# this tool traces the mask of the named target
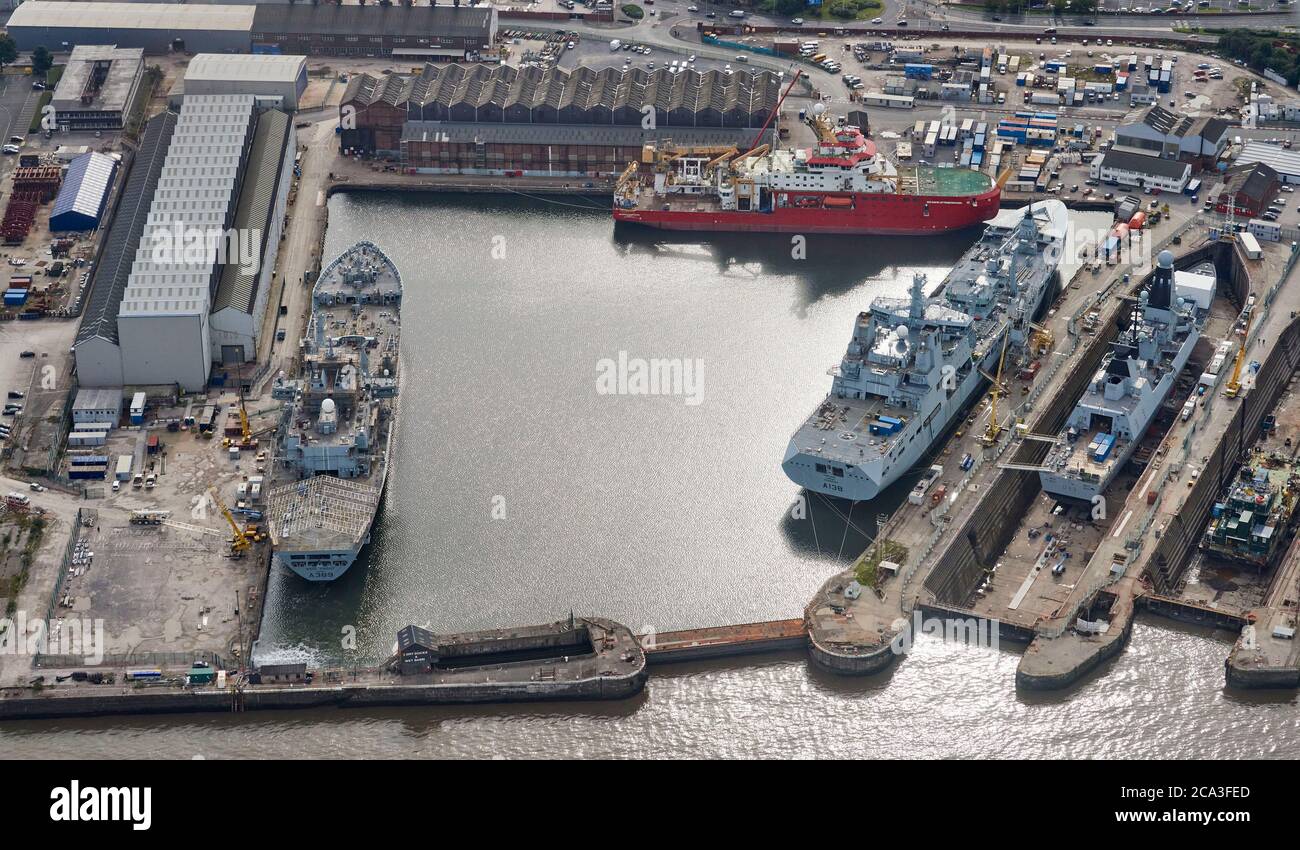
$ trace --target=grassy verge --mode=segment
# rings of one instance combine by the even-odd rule
[[[859,583],[874,590],[878,589],[882,580],[879,568],[879,564],[883,561],[888,561],[899,564],[905,563],[909,551],[907,547],[891,539],[885,539],[878,545],[872,545],[861,557],[855,567],[855,577]]]

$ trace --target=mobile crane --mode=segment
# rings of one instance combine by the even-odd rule
[[[231,512],[221,499],[214,488],[210,488],[209,492],[215,504],[222,513],[233,531],[230,542],[230,553],[232,558],[242,558],[254,542],[259,542],[262,538],[256,525],[248,525],[241,528]]]
[[[1243,313],[1244,317],[1244,325],[1241,331],[1241,343],[1235,359],[1232,375],[1225,385],[1224,396],[1231,399],[1238,397],[1242,389],[1241,378],[1242,367],[1245,360],[1245,353],[1249,337],[1250,328],[1253,318],[1254,296],[1251,296]]]

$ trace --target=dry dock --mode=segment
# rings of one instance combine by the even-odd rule
[[[1143,445],[1151,456],[1142,474],[1121,479],[1108,495],[1108,516],[1095,521],[1087,511],[1054,510],[1055,501],[1041,495],[1036,468],[1048,446],[1040,442],[1003,440],[985,449],[972,440],[985,430],[989,409],[981,403],[932,462],[944,466],[945,496],[901,507],[880,531],[882,554],[864,553],[855,568],[831,577],[808,606],[810,656],[817,665],[836,672],[863,674],[884,669],[897,655],[890,646],[917,608],[932,616],[995,623],[1002,639],[1028,644],[1016,677],[1021,688],[1065,688],[1124,648],[1137,609],[1224,628],[1247,626],[1228,672],[1233,684],[1296,682],[1295,640],[1272,637],[1275,622],[1294,628],[1300,553],[1289,551],[1265,605],[1253,613],[1219,599],[1184,598],[1181,589],[1213,502],[1300,362],[1300,289],[1282,287],[1295,265],[1284,247],[1275,245],[1263,261],[1246,259],[1233,242],[1210,240],[1204,223],[1192,222],[1176,233],[1191,244],[1175,262],[1182,269],[1207,259],[1216,263],[1221,293],[1240,305],[1251,292],[1260,299],[1245,358],[1260,367],[1244,397],[1228,400],[1217,385],[1192,420],[1149,435]],[[1032,433],[1055,434],[1103,355],[1127,296],[1145,283],[1138,271],[1120,267],[1103,288],[1066,289],[1047,322],[1057,341],[1035,384],[1027,392],[1013,380],[1009,399]],[[1073,555],[1063,576],[1053,575],[1043,557],[1046,531]],[[878,584],[860,590],[852,585],[858,566],[884,558],[899,564],[897,575],[867,569]],[[1231,316],[1215,314],[1208,329],[1226,335]],[[955,463],[968,452],[976,461],[964,474]],[[1081,331],[1090,312],[1095,335]],[[1170,232],[1152,254],[1173,240]],[[1251,664],[1258,673],[1240,675]]]

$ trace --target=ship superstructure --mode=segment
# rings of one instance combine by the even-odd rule
[[[794,483],[813,491],[856,501],[871,499],[919,461],[968,405],[1002,355],[1004,342],[1020,345],[1053,284],[1068,225],[1066,207],[1054,200],[1003,212],[990,222],[981,239],[964,255],[934,296],[926,297],[924,276],[915,275],[907,298],[878,297],[857,318],[848,348],[840,363],[831,370],[832,391],[790,439],[782,466]]]
[[[1001,188],[984,173],[963,168],[899,167],[884,156],[858,126],[832,123],[819,107],[807,120],[818,138],[815,148],[773,151],[767,143],[746,151],[736,147],[676,148],[669,142],[644,146],[641,160],[630,165],[616,185],[613,215],[616,220],[672,230],[913,235],[940,233],[979,224],[998,212]]]
[[[286,470],[295,481],[275,487],[269,494],[267,515],[275,561],[311,581],[330,581],[345,573],[368,540],[387,478],[399,406],[399,359],[402,282],[396,266],[377,246],[363,240],[322,269],[312,294],[312,312],[295,376],[278,375],[272,389],[273,397],[285,402],[276,451],[277,470]]]
[[[1300,462],[1277,453],[1255,456],[1243,464],[1236,479],[1229,484],[1225,494],[1212,508],[1212,517],[1201,542],[1203,549],[1225,559],[1263,568],[1267,568],[1278,551],[1293,518],[1300,489]]]
[[[1132,455],[1168,395],[1193,350],[1208,312],[1191,297],[1180,297],[1174,281],[1172,253],[1162,251],[1149,286],[1140,292],[1128,327],[1111,346],[1064,425],[1057,444],[1050,449],[1039,474],[1043,489],[1056,496],[1090,501],[1104,492]]]

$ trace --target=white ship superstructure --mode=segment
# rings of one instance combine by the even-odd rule
[[[275,488],[269,493],[267,514],[275,560],[310,581],[331,581],[344,574],[368,540],[386,482],[399,405],[398,369],[402,283],[397,268],[377,246],[363,240],[321,271],[313,292],[312,315],[300,352],[301,364],[297,377],[277,376],[272,396],[285,402],[276,455],[277,469],[286,469],[299,480]]]
[[[990,221],[981,239],[961,259],[934,297],[925,296],[923,276],[914,276],[908,298],[876,297],[868,311],[859,314],[846,354],[832,373],[831,393],[792,437],[782,467],[793,481],[809,490],[856,501],[871,499],[919,461],[972,400],[986,379],[982,371],[996,368],[1006,334],[1013,345],[1021,343],[1053,282],[1068,226],[1066,206],[1056,200],[1036,203],[1022,210],[1006,210]]]
[[[1039,475],[1044,491],[1057,496],[1089,501],[1103,493],[1127,462],[1151,424],[1195,346],[1208,310],[1200,307],[1194,298],[1180,295],[1174,282],[1172,253],[1162,251],[1150,285],[1141,292],[1129,326],[1113,343],[1060,432],[1060,441],[1049,451]]]

